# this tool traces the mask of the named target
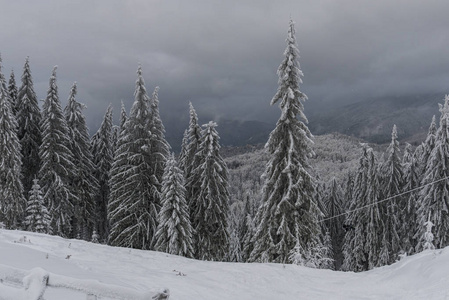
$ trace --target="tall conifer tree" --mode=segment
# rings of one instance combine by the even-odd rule
[[[33,81],[29,64],[29,59],[27,56],[24,67],[22,78],[21,77],[22,83],[19,89],[17,97],[17,108],[18,136],[21,145],[22,161],[22,181],[26,197],[28,197],[27,193],[32,187],[33,181],[38,175],[40,164],[39,150],[42,142],[42,138],[40,125],[41,121],[41,112],[38,103],[37,97],[34,90]]]
[[[13,112],[13,113],[16,117],[17,111],[17,101],[18,91],[16,83],[14,71],[12,69],[10,76],[8,84],[8,93],[11,103],[11,108]]]
[[[71,89],[67,104],[64,110],[65,117],[68,125],[70,142],[70,149],[72,153],[75,164],[74,177],[72,182],[73,190],[76,195],[78,200],[75,204],[75,214],[74,222],[77,227],[75,230],[80,237],[86,240],[90,240],[92,234],[95,215],[95,209],[94,196],[98,188],[98,182],[94,174],[95,167],[93,161],[93,156],[91,152],[91,148],[88,130],[82,110],[86,107],[76,100],[77,86],[75,81]]]
[[[135,94],[135,100],[128,119],[125,123],[120,135],[111,170],[110,184],[111,190],[108,208],[108,217],[110,225],[109,241],[110,245],[142,249],[150,249],[157,226],[157,218],[160,206],[157,196],[159,192],[153,184],[154,171],[150,149],[151,145],[150,117],[149,100],[143,80],[141,66],[138,67]]]
[[[379,203],[376,202],[379,200],[379,186],[378,169],[372,149],[364,144],[363,146],[358,168],[354,182],[352,197],[349,204],[345,222],[346,232],[344,239],[343,252],[344,259],[342,269],[348,271],[364,271],[372,268],[378,265],[380,246],[379,236],[381,235],[383,229]]]
[[[442,248],[449,245],[449,219],[448,215],[449,199],[449,180],[446,179],[449,177],[449,138],[448,134],[449,126],[449,95],[446,95],[444,105],[440,105],[440,110],[441,114],[439,127],[436,133],[435,145],[429,157],[423,181],[422,182],[423,187],[419,194],[419,203],[417,223],[422,224],[430,220],[435,225],[434,230],[434,244],[436,248]],[[420,226],[416,235],[418,239],[424,236],[424,228]],[[422,251],[423,242],[417,244],[417,251]]]
[[[52,220],[52,229],[53,233],[66,237],[73,235],[71,222],[74,215],[74,205],[78,200],[76,195],[73,191],[73,183],[75,166],[73,162],[73,157],[70,146],[69,130],[61,108],[56,80],[56,67],[54,67],[49,83],[49,87],[46,98],[43,105],[43,110],[41,126],[42,130],[42,143],[39,153],[41,164],[39,175],[45,202],[49,210]]]
[[[255,245],[251,255],[250,261],[263,261],[284,263],[288,261],[290,251],[295,247],[298,237],[300,246],[307,254],[310,247],[316,244],[320,230],[313,206],[317,204],[313,202],[314,188],[314,180],[308,171],[309,166],[308,159],[313,152],[311,148],[312,136],[306,125],[307,120],[303,112],[303,104],[308,97],[298,89],[303,75],[298,60],[299,56],[295,36],[294,22],[290,21],[287,40],[287,47],[284,53],[285,57],[278,70],[279,82],[278,90],[271,101],[271,105],[279,102],[281,116],[272,132],[266,145],[266,149],[271,156],[264,174],[265,182],[262,194],[262,204],[259,210],[257,220],[258,228],[254,237]]]
[[[160,203],[160,195],[162,187],[162,179],[164,172],[165,163],[169,155],[170,147],[168,143],[165,138],[165,128],[163,124],[160,116],[159,107],[159,102],[158,95],[159,87],[156,87],[153,93],[149,103],[150,115],[149,123],[151,135],[150,140],[150,155],[152,159],[152,168],[153,172],[152,183],[156,189],[158,193],[153,196],[157,198],[155,201]]]
[[[11,104],[2,72],[1,67],[1,58],[0,61],[0,154],[0,216],[1,220],[8,229],[19,229],[24,217],[25,201],[21,179],[21,162],[20,143],[17,134],[17,123],[12,111]]]
[[[99,129],[93,136],[91,142],[92,148],[93,160],[95,167],[94,177],[98,179],[99,187],[96,193],[96,227],[97,231],[101,238],[107,238],[109,230],[109,226],[107,218],[107,206],[110,192],[109,181],[109,174],[113,160],[113,147],[114,149],[113,140],[113,114],[112,107],[109,105]]]
[[[340,186],[334,177],[331,181],[328,190],[324,203],[325,203],[327,215],[324,217],[330,219],[325,222],[329,233],[331,241],[332,249],[334,253],[334,265],[335,269],[339,269],[343,259],[341,255],[344,234],[342,225],[344,222],[344,217],[342,214],[344,211],[342,197],[343,199],[343,193]]]
[[[201,135],[200,146],[194,158],[194,165],[197,166],[192,172],[190,179],[190,186],[194,187],[195,192],[192,196],[196,203],[192,216],[192,224],[195,236],[194,240],[197,246],[196,252],[195,256],[199,259],[206,260],[223,260],[227,257],[229,249],[229,243],[228,222],[227,218],[229,207],[228,174],[227,167],[219,152],[220,147],[218,133],[215,128],[218,125],[212,121],[204,125],[204,129]]]
[[[404,250],[400,236],[404,236],[406,232],[401,232],[402,226],[406,220],[402,220],[406,207],[405,198],[400,195],[403,190],[403,173],[401,161],[399,144],[397,140],[397,129],[395,124],[392,131],[392,139],[386,153],[387,157],[381,168],[382,184],[382,197],[389,200],[382,203],[382,217],[384,226],[382,235],[382,255],[380,265],[390,264],[396,261],[400,252]]]
[[[404,251],[408,254],[414,254],[417,241],[414,236],[418,229],[417,218],[416,213],[418,201],[418,191],[415,189],[420,185],[418,171],[419,168],[417,154],[413,153],[411,149],[411,145],[408,143],[404,151],[403,165],[404,171],[404,191],[408,191],[409,193],[405,195],[405,200],[406,206],[404,212],[404,218],[405,222],[402,226],[403,228],[401,232],[406,232],[401,238],[404,246]]]
[[[194,222],[193,215],[196,208],[197,202],[193,195],[197,193],[198,186],[197,188],[194,184],[194,181],[191,180],[193,170],[198,167],[195,163],[195,155],[198,151],[200,145],[201,135],[201,128],[198,123],[198,117],[194,108],[191,102],[189,102],[189,126],[186,133],[184,138],[179,161],[180,161],[180,167],[183,171],[186,181],[185,185],[186,189],[186,198],[189,208],[189,214],[191,219],[192,225]],[[194,245],[198,245],[195,242]]]
[[[168,159],[165,168],[163,180],[162,195],[161,199],[162,203],[162,207],[158,217],[158,227],[155,236],[155,249],[167,253],[189,257],[193,257],[194,253],[192,240],[193,232],[190,221],[188,211],[188,207],[185,198],[184,178],[181,170],[178,167],[173,154]]]

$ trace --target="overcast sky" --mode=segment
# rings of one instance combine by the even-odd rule
[[[132,104],[137,66],[141,63],[149,95],[156,85],[160,86],[159,96],[163,121],[169,128],[171,122],[184,122],[188,117],[188,102],[192,101],[204,124],[211,117],[218,121],[222,118],[275,121],[279,116],[278,108],[268,105],[277,88],[276,70],[283,58],[289,19],[295,20],[301,67],[305,75],[301,89],[309,98],[305,111],[348,101],[357,101],[373,97],[449,91],[449,1],[418,0],[316,0],[312,1],[298,0],[279,1],[265,0],[177,0],[117,0],[87,1],[43,0],[0,0],[0,50],[3,60],[3,71],[8,79],[13,68],[19,85],[25,59],[28,55],[38,99],[45,98],[52,66],[58,65],[58,85],[62,105],[66,104],[70,87],[74,80],[78,82],[78,100],[87,105],[86,115],[93,135],[109,103],[113,104],[117,117],[122,99],[128,111]]]

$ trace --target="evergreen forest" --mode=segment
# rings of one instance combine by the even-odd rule
[[[312,136],[304,111],[307,95],[300,90],[303,76],[300,66],[294,21],[290,21],[283,58],[278,69],[278,88],[268,105],[277,105],[280,110],[279,118],[264,147],[248,146],[244,152],[232,155],[220,145],[219,126],[215,121],[200,121],[192,102],[186,112],[190,117],[185,130],[180,153],[175,154],[165,137],[166,131],[159,112],[159,87],[147,90],[141,65],[137,70],[133,104],[128,112],[123,104],[119,111],[120,123],[114,124],[113,107],[107,107],[101,124],[96,132],[90,134],[83,111],[87,107],[77,99],[77,83],[73,85],[63,106],[58,88],[56,66],[51,72],[46,97],[40,105],[34,89],[29,57],[26,58],[20,82],[16,81],[13,71],[7,81],[0,66],[0,221],[3,228],[25,230],[122,247],[159,251],[201,260],[237,262],[264,262],[301,265],[309,267],[358,272],[393,263],[403,257],[431,248],[443,248],[449,244],[449,96],[445,97],[439,107],[440,115],[431,119],[426,139],[417,145],[399,143],[396,125],[391,130],[391,142],[385,147],[365,143],[343,135]]]

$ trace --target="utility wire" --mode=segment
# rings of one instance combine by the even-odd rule
[[[395,198],[415,191],[423,188],[429,185],[431,185],[439,182],[445,180],[449,179],[449,175],[448,177],[442,178],[432,182],[423,185],[404,192],[389,197],[361,207],[357,208],[353,210],[342,213],[335,216],[330,217],[319,220],[319,223],[333,219],[343,216],[356,211],[364,209],[371,206],[391,200]]]

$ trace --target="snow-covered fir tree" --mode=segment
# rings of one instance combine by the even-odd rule
[[[196,167],[193,164],[194,157],[199,148],[201,136],[201,128],[198,122],[198,117],[194,108],[191,102],[189,102],[189,126],[184,135],[182,146],[180,161],[180,167],[183,168],[184,174],[186,178],[189,178],[191,171]]]
[[[301,247],[300,239],[299,237],[295,240],[297,241],[294,247],[289,254],[289,261],[294,264],[304,266],[311,268],[332,269],[334,262],[332,258],[330,258],[332,255],[331,240],[328,232],[324,237],[324,243],[314,243],[308,247],[307,251]]]
[[[14,71],[12,69],[10,76],[8,84],[8,92],[9,98],[11,102],[11,108],[13,112],[13,113],[16,117],[17,109],[17,101],[18,91],[16,83]]]
[[[12,107],[12,101],[9,94],[8,89],[7,82],[2,70],[2,58],[0,54],[0,84],[1,84],[4,95],[4,96],[10,103],[11,111],[14,112],[14,110]]]
[[[51,221],[49,213],[47,208],[44,203],[44,200],[41,188],[38,182],[38,179],[34,179],[32,188],[29,192],[29,200],[27,201],[26,214],[26,218],[24,223],[26,230],[35,232],[44,233],[51,233],[51,229],[50,227]]]
[[[192,258],[194,254],[192,237],[193,233],[188,212],[188,208],[185,196],[184,178],[182,172],[177,165],[174,155],[172,153],[167,160],[164,172],[163,179],[162,193],[161,197],[162,207],[158,217],[158,225],[155,237],[155,243],[154,248],[159,251]]]
[[[188,129],[185,129],[183,134],[183,138],[181,144],[181,149],[178,158],[179,162],[179,166],[184,172],[184,169],[181,163],[181,162],[185,160],[185,157],[187,153],[187,147],[189,140]]]
[[[95,205],[94,198],[98,188],[98,181],[94,174],[95,169],[88,130],[86,123],[85,117],[81,111],[86,107],[76,100],[77,86],[75,81],[71,88],[67,104],[64,110],[64,114],[68,125],[70,142],[70,149],[72,153],[75,164],[74,175],[71,184],[78,200],[75,204],[75,211],[73,224],[77,228],[73,228],[79,236],[85,240],[90,240],[94,229],[95,211]]]
[[[26,202],[23,193],[23,188],[21,180],[21,160],[20,143],[17,134],[18,125],[11,108],[11,103],[9,99],[8,92],[5,88],[4,78],[1,69],[1,59],[0,61],[0,151],[0,216],[1,222],[3,222],[7,229],[18,229],[22,224]]]
[[[359,161],[359,165],[354,182],[352,197],[349,204],[345,222],[346,231],[344,239],[343,252],[344,259],[342,269],[346,271],[364,271],[372,268],[376,266],[378,262],[378,256],[380,249],[380,244],[379,237],[382,232],[382,224],[380,208],[377,202],[379,199],[379,188],[378,169],[372,149],[365,144],[362,144],[362,154]]]
[[[331,246],[335,255],[333,256],[334,262],[334,269],[339,269],[342,263],[343,258],[341,254],[342,253],[342,249],[344,234],[343,228],[342,224],[344,223],[343,195],[340,185],[334,177],[330,183],[327,194],[324,200],[325,205],[327,214],[326,213],[325,219],[327,219],[325,222],[330,238]]]
[[[150,100],[149,106],[150,112],[149,126],[151,134],[150,141],[150,146],[151,166],[153,174],[151,178],[153,185],[159,193],[153,195],[157,198],[153,201],[160,203],[160,194],[162,187],[162,179],[164,172],[165,163],[169,154],[170,150],[170,146],[165,138],[165,128],[163,124],[160,116],[159,107],[159,102],[158,95],[159,87],[155,87],[154,91]]]
[[[290,252],[299,241],[300,248],[308,254],[312,245],[316,244],[320,228],[312,207],[316,205],[313,200],[314,190],[314,181],[308,170],[309,166],[308,159],[311,155],[312,135],[305,124],[307,120],[303,112],[303,104],[307,97],[299,89],[302,73],[299,63],[299,52],[296,44],[294,22],[290,21],[287,40],[287,47],[284,53],[285,57],[278,70],[279,82],[278,90],[271,102],[271,106],[279,102],[281,116],[272,132],[266,145],[266,149],[270,155],[270,159],[264,174],[265,182],[262,194],[262,203],[257,216],[258,227],[254,237],[254,247],[249,261],[261,261],[285,263],[288,261]]]
[[[419,167],[418,162],[418,158],[416,152],[412,152],[411,145],[407,143],[404,152],[403,162],[404,178],[404,190],[408,193],[404,195],[406,208],[402,213],[403,214],[402,235],[401,237],[404,251],[408,254],[413,254],[417,243],[416,239],[414,236],[418,229],[416,214],[418,199],[418,192],[417,187],[420,185],[418,171]]]
[[[136,81],[135,98],[129,117],[121,130],[111,169],[110,180],[110,197],[108,205],[108,218],[110,226],[109,241],[110,245],[142,249],[150,249],[157,226],[157,221],[160,205],[157,201],[159,192],[153,184],[154,173],[150,148],[151,142],[149,101],[140,65],[137,72],[138,76]]]
[[[253,237],[255,230],[254,217],[255,219],[256,209],[254,203],[254,198],[253,200],[254,195],[246,195],[244,210],[243,214],[243,218],[239,233],[240,248],[242,253],[241,256],[243,261],[247,262],[249,258],[253,249],[253,244],[251,241]]]
[[[41,126],[42,130],[42,143],[39,153],[41,164],[38,177],[41,185],[45,203],[49,211],[52,221],[52,232],[67,238],[73,234],[71,224],[74,213],[74,205],[78,200],[76,195],[73,191],[73,182],[76,168],[73,162],[73,157],[70,146],[69,130],[61,108],[56,80],[56,67],[54,67],[49,83],[49,87],[46,98],[43,105]]]
[[[388,235],[384,234],[385,232],[382,215],[382,206],[379,202],[381,199],[381,173],[380,169],[382,165],[377,165],[375,156],[371,148],[368,153],[368,175],[366,199],[361,201],[366,203],[366,207],[359,207],[362,211],[358,222],[365,222],[366,229],[365,230],[366,238],[364,248],[364,252],[367,259],[367,269],[373,269],[374,267],[381,266],[388,263],[389,253],[389,247],[381,247],[387,244],[387,239]],[[386,252],[381,252],[383,250]]]
[[[424,225],[426,229],[423,238],[422,236],[423,243],[423,247],[422,245],[423,250],[434,250],[435,248],[435,246],[433,244],[434,236],[432,232],[432,228],[434,225],[430,220],[430,214],[428,219],[424,224]]]
[[[430,218],[433,222],[434,226],[434,235],[435,239],[434,244],[436,248],[442,248],[449,245],[449,219],[448,215],[449,199],[449,180],[449,169],[446,167],[449,166],[449,138],[448,134],[449,120],[449,95],[446,95],[444,105],[440,105],[440,110],[441,114],[439,127],[436,133],[435,145],[428,159],[424,177],[421,183],[423,187],[419,194],[419,205],[417,213],[417,224],[423,224]],[[424,228],[418,228],[417,238],[424,236]],[[418,243],[417,248],[418,252],[422,250],[422,243]]]
[[[230,226],[228,230],[229,233],[230,231],[229,246],[229,252],[228,256],[226,260],[230,262],[241,262],[243,261],[240,241],[238,235],[238,231],[236,227]]]
[[[107,218],[107,206],[110,192],[109,183],[109,174],[113,160],[113,120],[113,111],[112,106],[109,106],[105,114],[99,129],[92,137],[91,142],[93,161],[95,166],[94,177],[98,180],[99,186],[96,192],[95,200],[96,214],[95,223],[96,223],[95,227],[100,238],[106,239],[109,231],[109,226]]]
[[[429,127],[428,133],[425,140],[419,148],[420,157],[419,158],[419,166],[418,173],[421,182],[423,181],[425,176],[427,165],[428,165],[430,156],[435,146],[436,138],[436,133],[437,129],[436,122],[435,114],[432,118],[432,119],[431,123]]]
[[[194,231],[194,241],[197,246],[195,255],[197,259],[208,260],[216,260],[220,261],[226,259],[229,249],[229,243],[228,222],[227,217],[229,206],[228,177],[228,169],[219,152],[220,147],[219,142],[219,135],[215,128],[217,124],[211,121],[207,124],[203,125],[204,129],[201,135],[200,145],[194,159],[194,165],[198,167],[192,171],[189,181],[189,185],[195,193],[191,195],[195,202],[194,209],[192,213],[192,224]]]
[[[343,210],[346,212],[349,208],[350,203],[349,199],[352,199],[354,182],[354,175],[350,172],[348,172],[348,174],[344,181],[344,193]]]
[[[21,80],[22,82],[17,95],[17,109],[18,135],[21,144],[22,162],[22,181],[24,189],[26,193],[32,188],[34,178],[36,178],[39,172],[40,164],[39,150],[41,146],[42,140],[40,124],[41,122],[41,113],[36,95],[34,90],[33,81],[29,64],[29,59],[27,56],[25,63]],[[24,196],[28,197],[28,193]]]
[[[406,228],[403,224],[407,221],[403,219],[406,206],[405,198],[400,195],[403,190],[403,175],[399,144],[397,140],[397,129],[395,124],[392,130],[392,137],[391,142],[386,151],[386,159],[381,168],[381,174],[382,198],[390,200],[382,202],[381,206],[382,212],[383,231],[382,236],[382,251],[383,255],[380,262],[380,265],[390,264],[396,261],[400,252],[404,250],[400,236],[404,236]]]
[[[189,122],[189,126],[187,130],[187,136],[183,139],[183,143],[181,151],[180,159],[180,167],[183,171],[186,179],[186,197],[189,208],[189,214],[193,225],[193,214],[195,210],[197,202],[193,196],[199,191],[194,190],[197,188],[190,179],[192,175],[192,171],[198,167],[194,158],[198,150],[200,145],[201,135],[201,129],[198,123],[198,118],[195,110],[191,102],[189,102],[189,116],[190,114]]]

